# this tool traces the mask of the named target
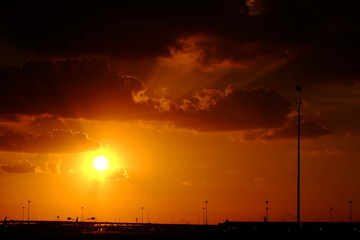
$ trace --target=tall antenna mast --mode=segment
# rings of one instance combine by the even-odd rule
[[[300,116],[301,95],[302,86],[296,86],[297,96],[297,108],[298,112],[297,116],[298,128],[298,133],[297,152],[297,223],[301,224],[300,223],[300,180],[300,125],[301,121]]]

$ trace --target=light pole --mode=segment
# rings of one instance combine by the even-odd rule
[[[266,200],[265,202],[266,204],[266,210],[265,208],[266,212],[266,218],[265,219],[267,223],[268,221],[268,205],[269,201]]]
[[[81,207],[82,213],[82,223],[84,220],[83,215],[83,211],[84,207]]]
[[[350,222],[352,222],[352,203],[354,202],[350,201],[349,202],[349,208],[350,218]]]
[[[205,209],[207,208],[203,207],[203,225],[205,225]]]
[[[141,207],[142,211],[142,225],[143,223],[143,213],[144,207]]]
[[[30,205],[31,201],[29,199],[28,201],[28,223],[30,220]]]
[[[297,115],[298,131],[297,156],[297,223],[300,223],[300,181],[300,119],[300,114],[301,96],[301,90],[302,90],[301,86],[296,86],[297,96],[297,107],[298,113]]]
[[[333,222],[333,213],[332,215],[333,208],[330,208],[330,222]]]
[[[208,205],[207,207],[208,202],[206,199],[205,204],[205,225],[208,225]]]

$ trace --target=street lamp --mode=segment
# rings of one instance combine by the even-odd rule
[[[83,215],[83,211],[84,207],[81,207],[82,213],[82,223],[84,220]]]
[[[265,221],[268,222],[268,205],[269,201],[266,200],[265,202],[266,204],[266,214]]]
[[[143,213],[144,207],[141,207],[142,211],[142,225],[143,223]]]
[[[206,199],[205,204],[205,225],[208,225],[208,205],[207,207],[208,202]]]
[[[350,222],[352,222],[352,203],[354,202],[350,201],[349,202],[349,208],[350,218]]]
[[[333,213],[332,215],[333,208],[330,208],[330,222],[333,222]]]
[[[25,207],[23,205],[22,210],[22,221],[24,221],[24,211]]]
[[[298,132],[297,157],[297,223],[300,223],[300,114],[301,96],[301,90],[302,90],[301,86],[296,86],[297,96],[297,108],[298,112],[297,116],[298,128]]]
[[[30,205],[31,201],[29,199],[28,202],[28,223],[30,219]]]

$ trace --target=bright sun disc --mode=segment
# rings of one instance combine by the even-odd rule
[[[100,156],[95,158],[93,163],[94,167],[98,170],[102,170],[106,169],[108,165],[108,161],[107,158],[103,157],[104,156]]]

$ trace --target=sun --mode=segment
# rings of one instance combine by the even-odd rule
[[[106,169],[108,166],[108,159],[106,157],[102,156],[99,156],[94,159],[93,164],[94,168],[98,170],[99,171]]]

